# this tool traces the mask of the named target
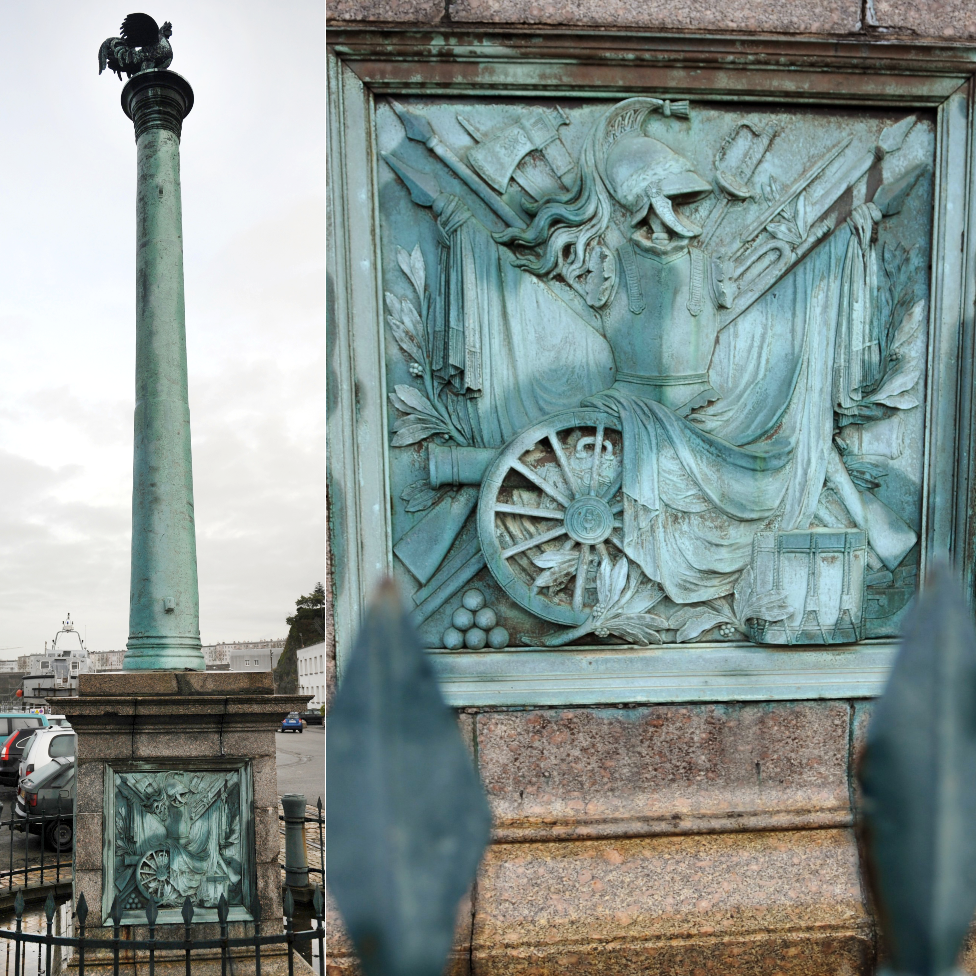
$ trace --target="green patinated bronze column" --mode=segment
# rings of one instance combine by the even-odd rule
[[[134,124],[137,149],[136,369],[129,637],[123,666],[125,670],[205,670],[200,638],[186,349],[179,147],[182,123],[194,103],[191,86],[179,75],[164,69],[135,73],[122,90],[122,107]]]

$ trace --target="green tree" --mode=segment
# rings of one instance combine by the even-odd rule
[[[297,651],[301,648],[323,642],[325,638],[325,594],[323,582],[318,582],[310,594],[301,596],[295,603],[296,612],[284,620],[290,626],[284,649],[274,670],[275,693],[280,694],[299,694]]]

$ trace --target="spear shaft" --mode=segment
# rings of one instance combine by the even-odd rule
[[[526,224],[477,174],[456,156],[452,150],[440,140],[426,117],[399,104],[391,99],[391,105],[403,123],[407,138],[422,143],[468,186],[492,211],[510,227],[524,228]]]

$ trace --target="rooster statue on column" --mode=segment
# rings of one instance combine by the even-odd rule
[[[117,74],[121,81],[123,70],[128,77],[142,71],[167,69],[172,62],[173,52],[169,39],[172,34],[172,25],[167,20],[160,28],[152,17],[144,13],[131,13],[125,17],[120,29],[121,36],[106,39],[101,45],[99,51],[99,75],[107,68]]]

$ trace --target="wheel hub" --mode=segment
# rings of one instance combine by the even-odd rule
[[[567,508],[565,514],[565,524],[568,534],[577,542],[587,545],[596,545],[607,539],[613,528],[613,516],[607,503],[596,496],[584,496],[574,500]]]

